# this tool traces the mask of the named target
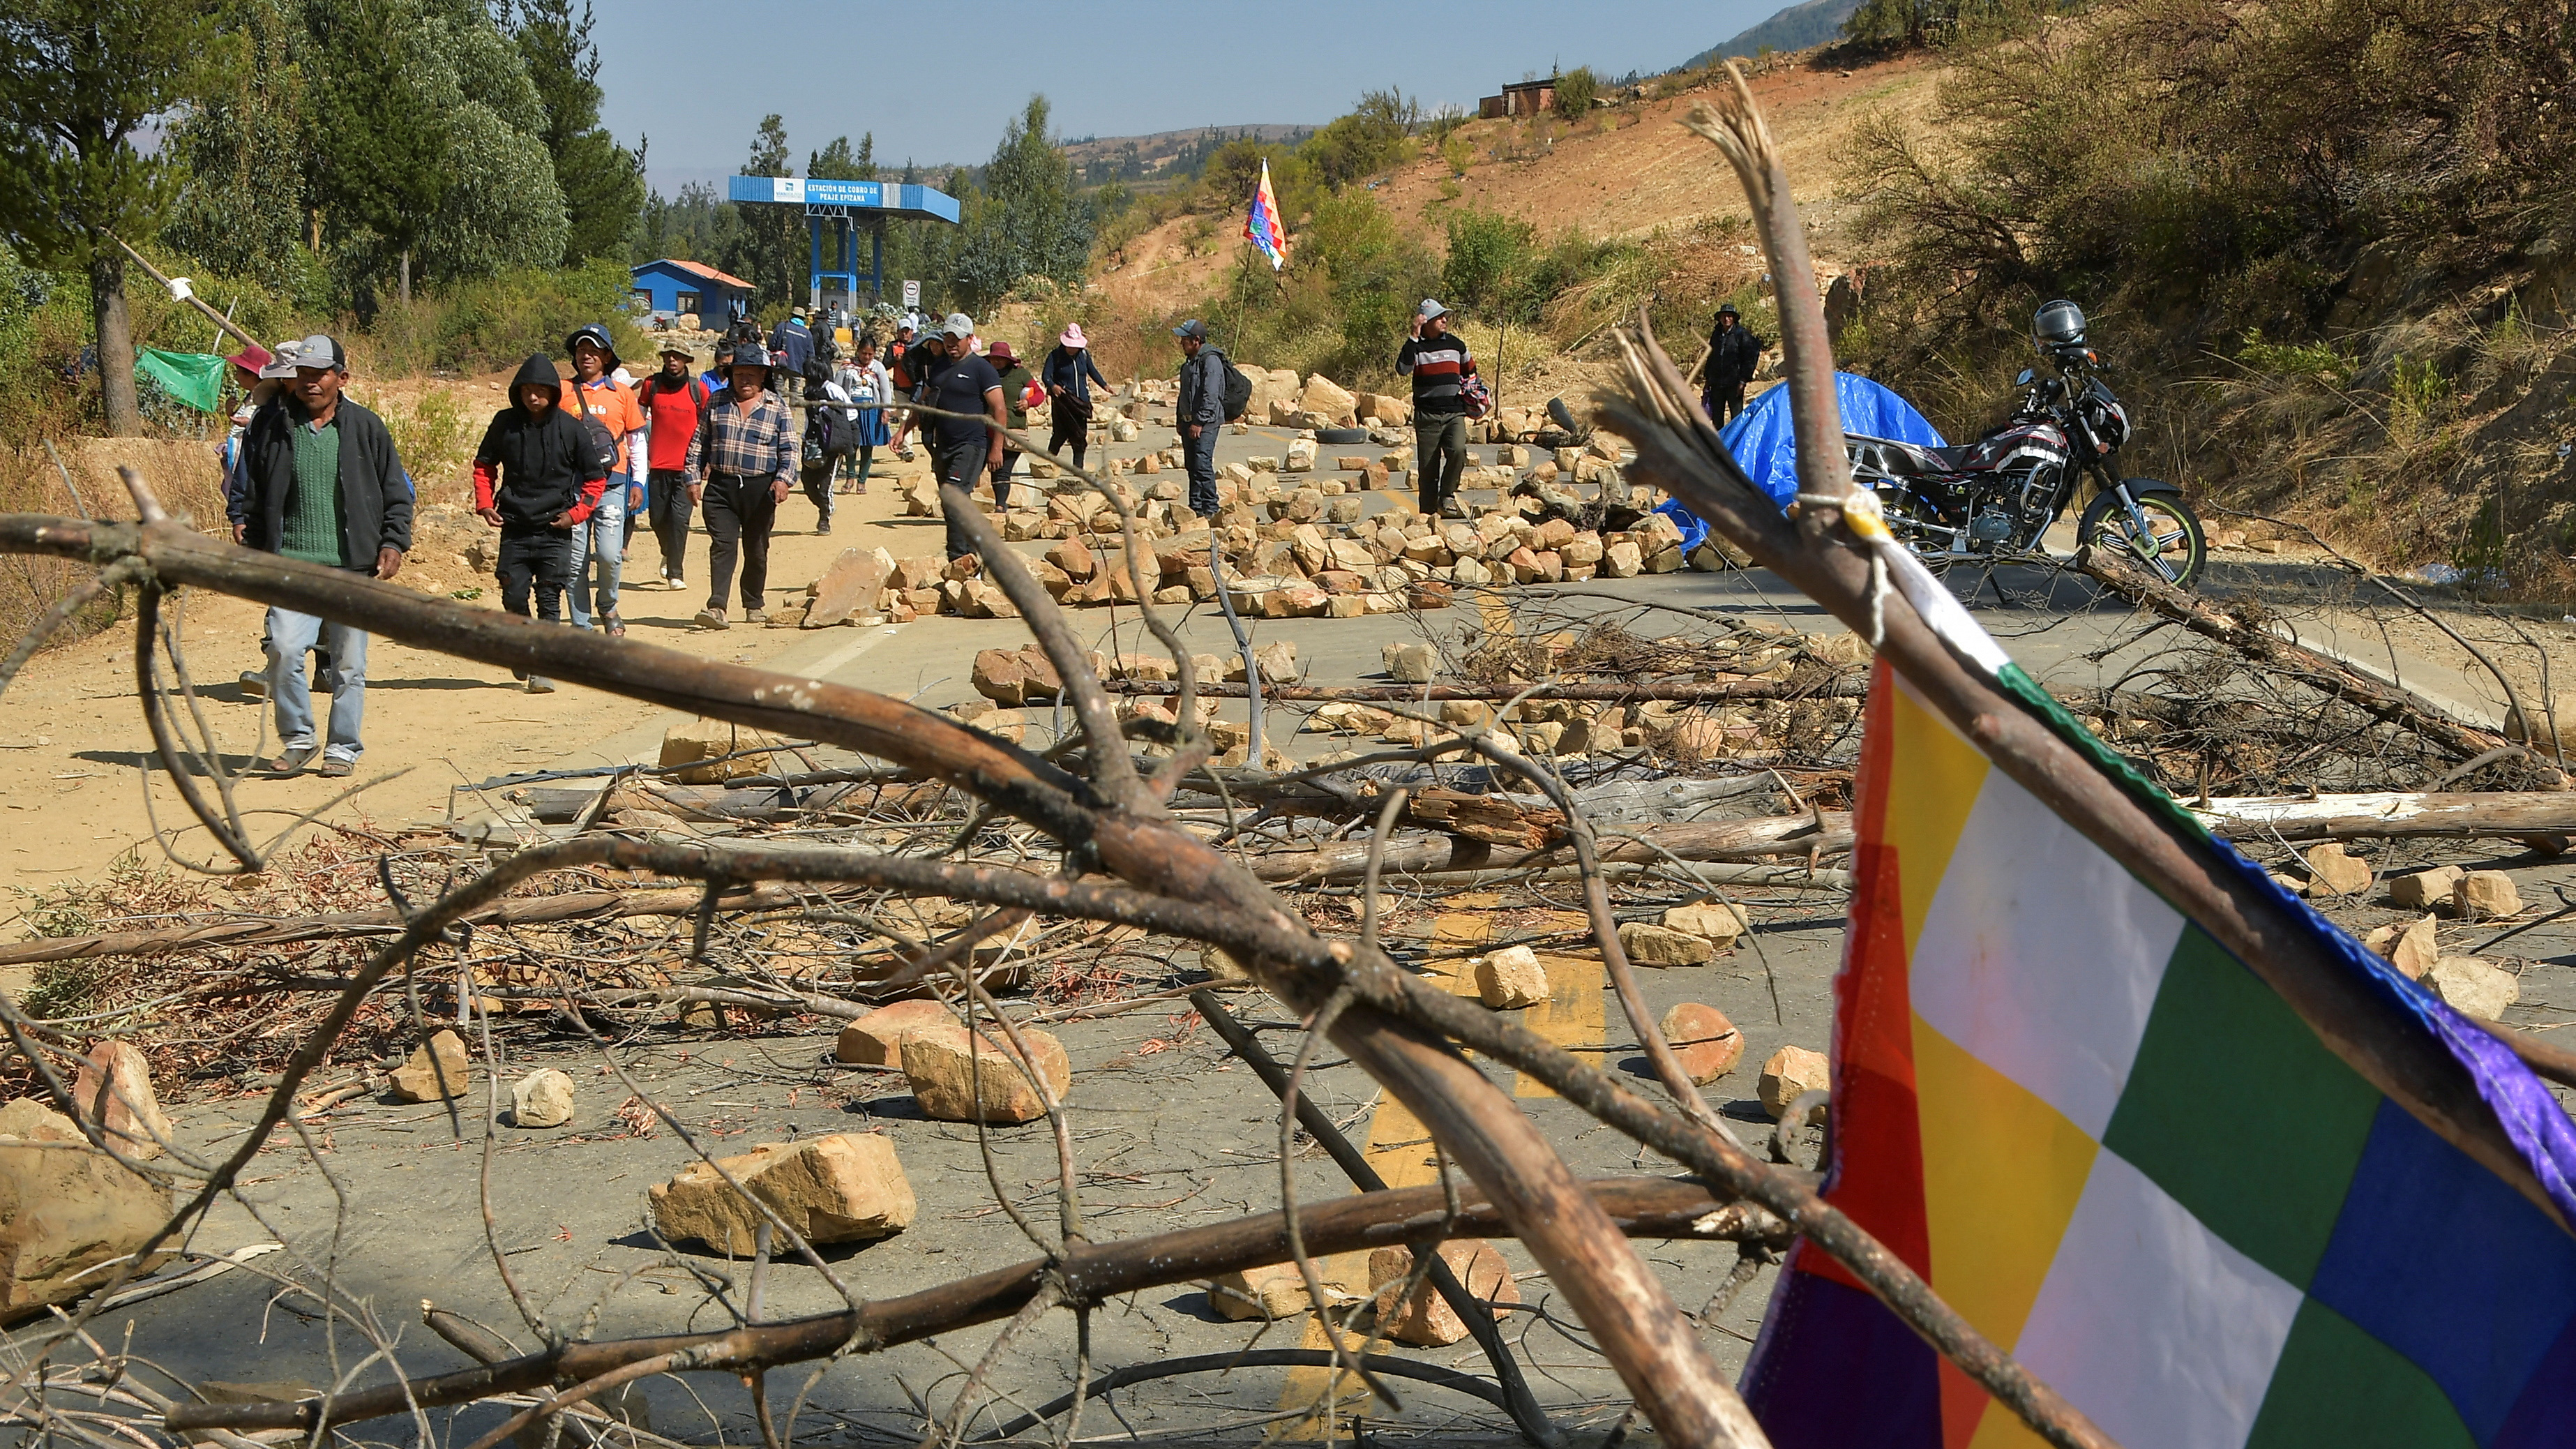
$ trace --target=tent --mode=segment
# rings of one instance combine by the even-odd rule
[[[1784,509],[1798,491],[1795,473],[1796,453],[1787,386],[1776,386],[1760,394],[1719,435],[1749,479]],[[1943,437],[1918,411],[1893,391],[1867,378],[1839,371],[1834,377],[1844,431],[1935,447],[1946,446]],[[1697,548],[1706,536],[1706,525],[1676,500],[1657,510],[1671,517],[1682,531],[1685,551]]]

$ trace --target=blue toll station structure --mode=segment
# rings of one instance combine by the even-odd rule
[[[855,306],[860,296],[856,244],[863,228],[869,236],[868,301],[883,297],[883,225],[889,220],[934,220],[956,225],[961,215],[958,200],[932,187],[885,182],[735,175],[728,179],[727,199],[736,203],[795,205],[803,210],[812,240],[807,303],[819,310],[828,305]],[[828,268],[826,238],[832,242]]]

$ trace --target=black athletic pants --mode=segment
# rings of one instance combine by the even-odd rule
[[[652,470],[649,475],[649,522],[660,545],[661,558],[660,573],[665,580],[684,577],[684,559],[691,521],[697,507],[690,499],[683,472],[679,470]]]

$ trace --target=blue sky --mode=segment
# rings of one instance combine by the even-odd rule
[[[1107,5],[986,0],[982,5],[826,3],[820,0],[596,0],[604,122],[624,145],[649,135],[652,180],[665,189],[738,171],[762,115],[782,114],[798,164],[836,135],[874,131],[880,161],[982,161],[1031,92],[1046,93],[1061,135],[1129,135],[1209,125],[1322,122],[1346,111],[1362,91],[1394,84],[1431,105],[1474,100],[1527,73],[1587,64],[1603,75],[1664,70],[1766,18],[1782,0],[1616,0],[1573,5],[1487,0],[1433,4],[1380,0],[1304,0],[1291,7],[1133,0]]]

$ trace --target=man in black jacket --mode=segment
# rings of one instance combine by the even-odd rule
[[[510,391],[511,405],[494,416],[477,450],[473,466],[478,513],[501,534],[496,574],[506,611],[530,618],[532,590],[535,617],[560,622],[563,595],[570,583],[572,529],[589,517],[602,495],[607,475],[606,459],[592,444],[583,416],[560,409],[561,378],[547,355],[532,353],[514,378]],[[553,686],[544,678],[514,671],[532,693],[552,692]]]
[[[1184,454],[1187,483],[1187,506],[1202,519],[1213,517],[1219,508],[1215,452],[1223,424],[1224,354],[1208,346],[1208,332],[1203,322],[1192,318],[1172,331],[1185,355],[1178,374],[1174,423]]]
[[[350,373],[337,340],[317,334],[281,351],[296,369],[280,406],[261,410],[244,436],[245,501],[233,534],[246,546],[300,561],[391,580],[410,546],[413,500],[409,481],[381,418],[342,395]],[[332,696],[319,774],[336,778],[350,775],[360,754],[368,636],[363,631],[316,616],[272,607],[267,616],[268,683],[280,739],[280,752],[260,768],[279,779],[299,774],[316,759],[316,726],[303,657],[319,643],[331,661],[327,676]]]
[[[1712,421],[1721,427],[1744,410],[1744,391],[1758,369],[1764,343],[1741,323],[1737,307],[1730,301],[1721,305],[1715,319],[1704,370],[1704,405]]]

